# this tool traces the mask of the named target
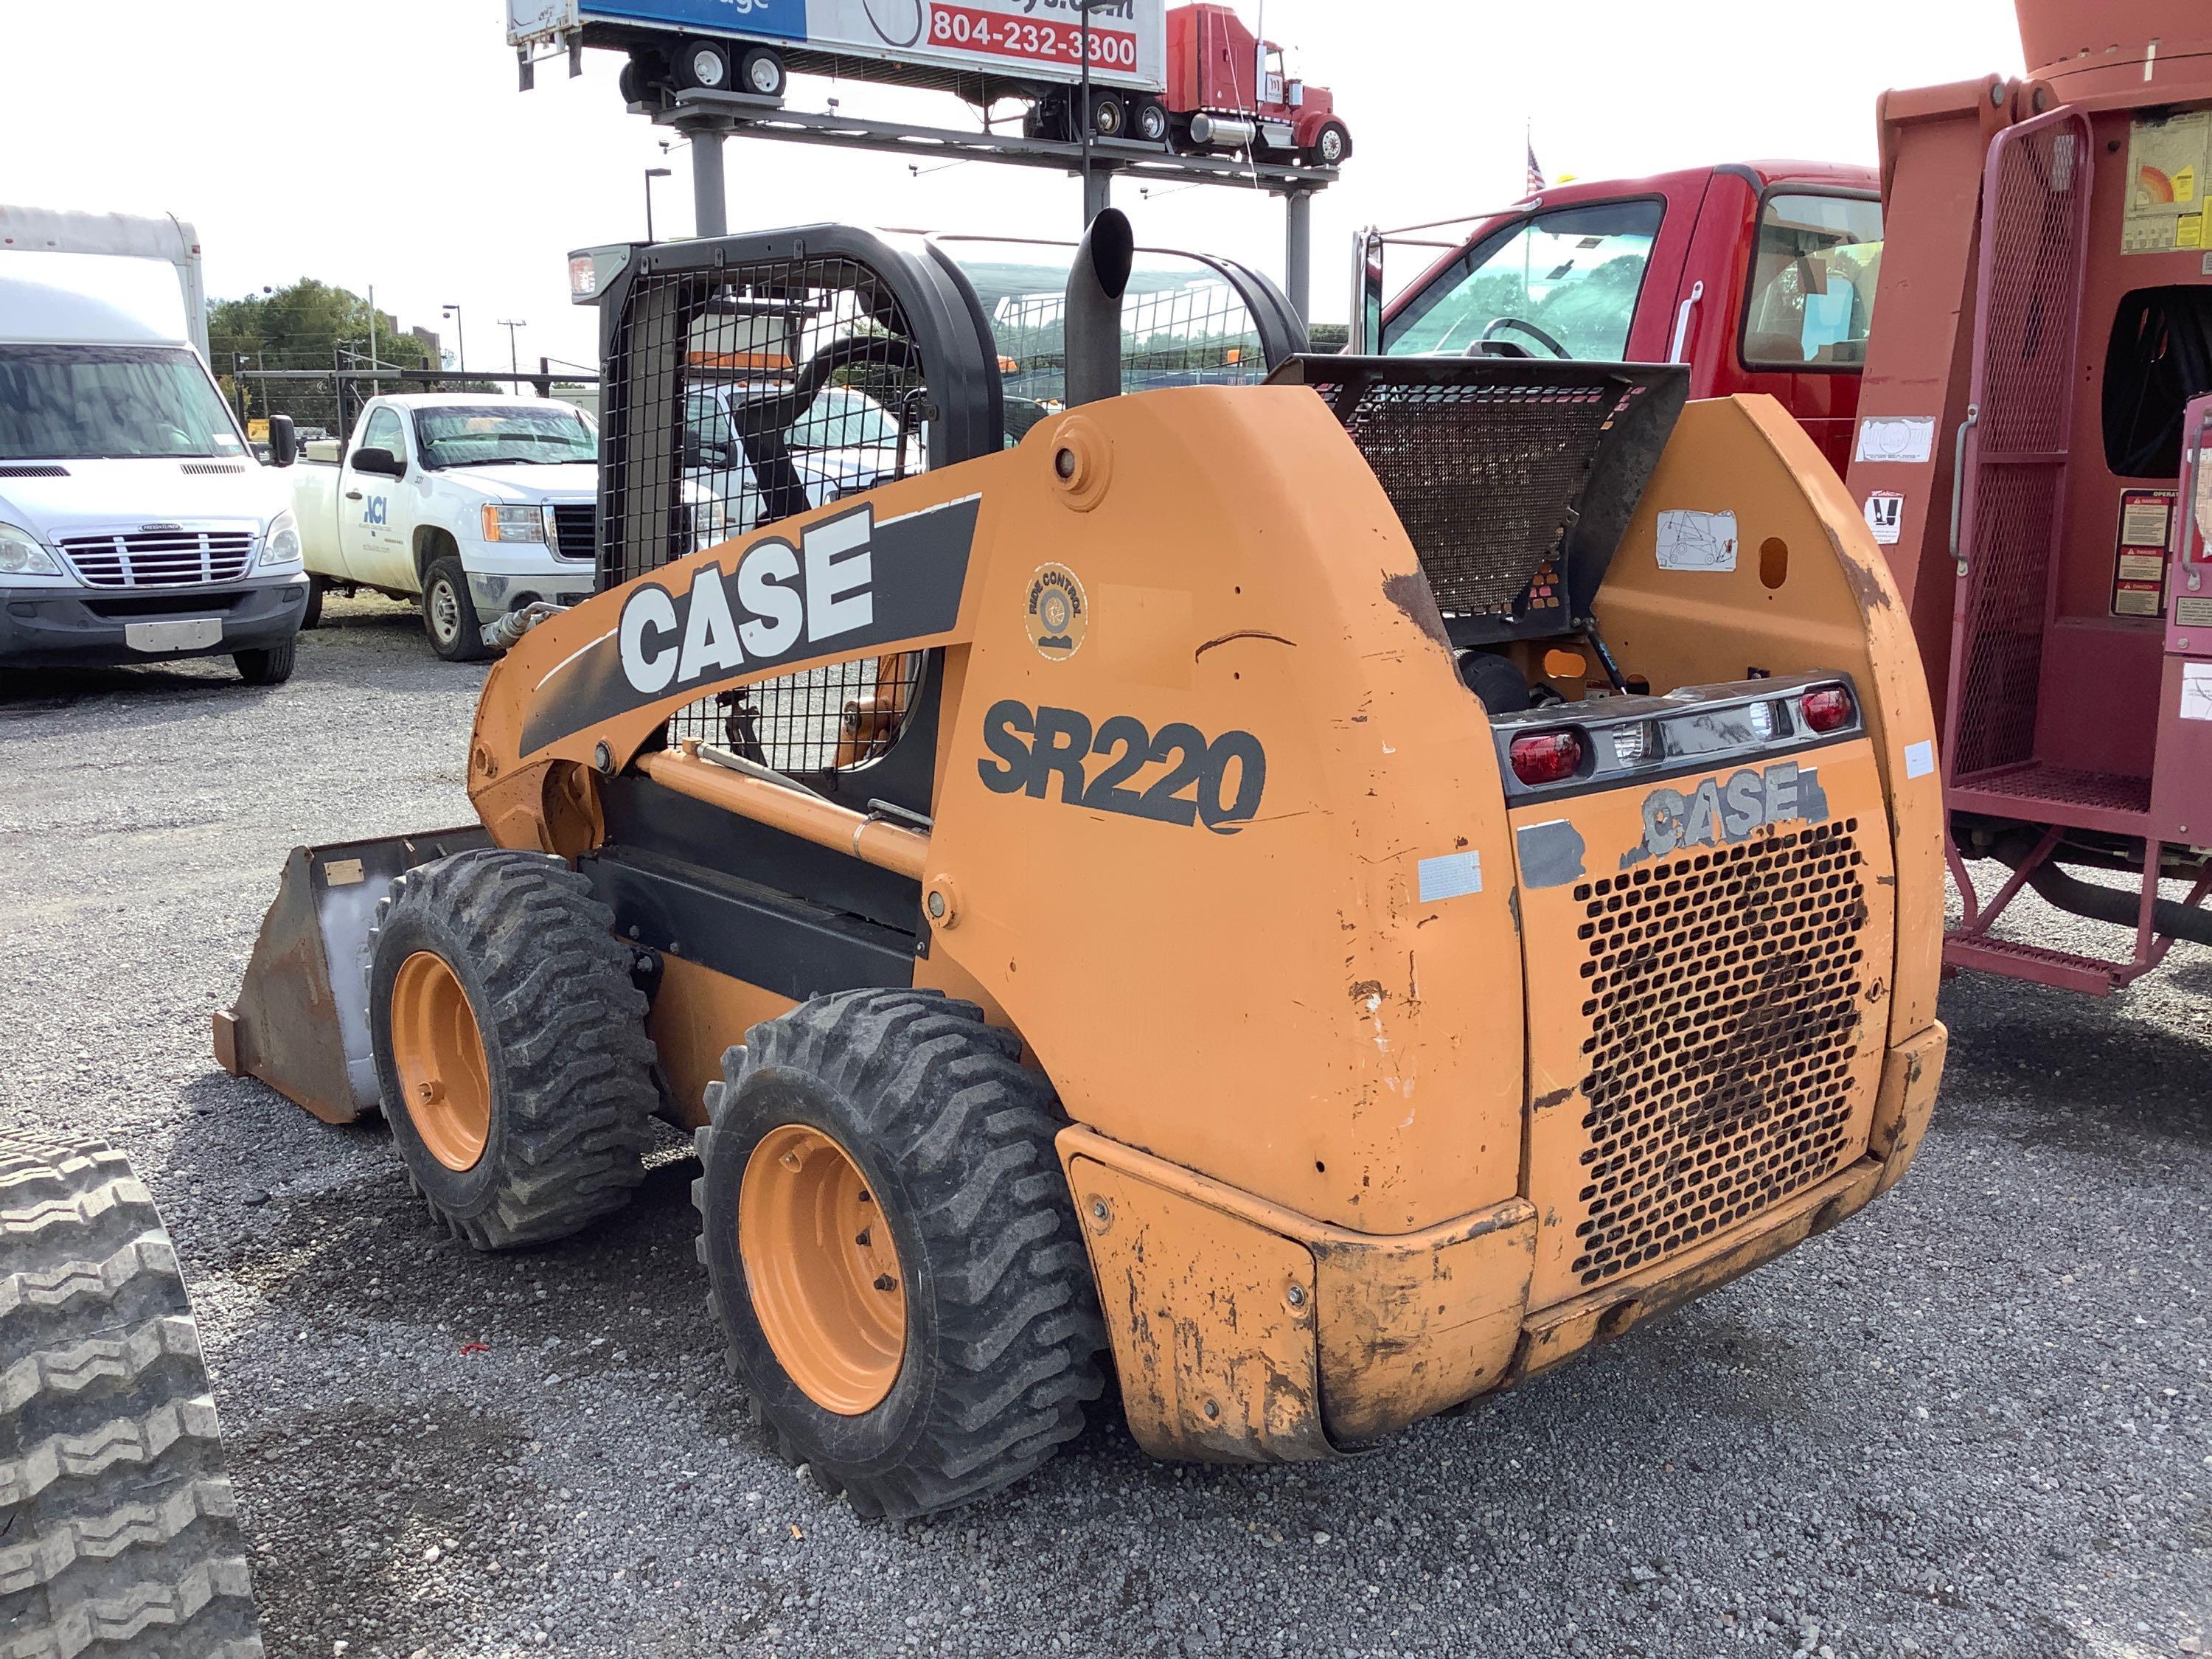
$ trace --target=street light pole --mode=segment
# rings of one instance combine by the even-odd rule
[[[644,174],[646,218],[646,240],[648,244],[654,244],[653,182],[655,179],[672,177],[672,170],[666,167],[646,168]]]
[[[1079,13],[1080,65],[1078,121],[1081,155],[1080,164],[1085,227],[1108,204],[1111,176],[1094,181],[1092,154],[1093,105],[1092,100],[1092,43],[1091,16],[1092,11],[1118,3],[1120,0],[1073,0]]]
[[[457,304],[447,304],[441,307],[442,314],[449,314],[454,319],[457,335],[457,372],[465,373],[465,334],[462,307]]]
[[[519,359],[517,349],[518,330],[527,325],[526,319],[500,319],[496,325],[507,329],[510,336],[510,352],[511,386],[519,385]]]

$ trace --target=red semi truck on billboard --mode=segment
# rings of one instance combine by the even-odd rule
[[[1946,943],[1947,963],[2104,995],[2160,963],[2176,939],[2212,943],[2212,465],[2205,432],[2212,400],[2212,22],[2199,6],[2166,0],[2017,0],[2029,75],[1886,94],[1880,103],[1881,170],[1753,163],[1549,191],[1486,219],[1388,307],[1380,303],[1380,238],[1365,243],[1355,350],[1528,352],[1691,364],[1693,397],[1770,391],[1790,407],[1835,466],[1898,574],[1942,724],[1953,871],[1965,910]],[[1995,927],[2024,889],[2063,909],[2128,929],[2133,948],[2091,957]]]
[[[1248,152],[1256,159],[1335,167],[1351,154],[1351,137],[1328,91],[1287,75],[1279,46],[1255,36],[1227,5],[1199,3],[1164,9],[1162,0],[1109,0],[1089,11],[1088,30],[1073,0],[509,0],[507,39],[521,55],[526,87],[532,53],[550,46],[611,47],[628,52],[622,91],[632,105],[653,104],[695,88],[779,100],[792,70],[945,89],[982,107],[1002,100],[1028,100],[1030,137],[1077,138],[1085,40],[1091,64],[1091,129],[1096,135],[1194,152]]]

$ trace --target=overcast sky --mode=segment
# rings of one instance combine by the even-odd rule
[[[533,93],[519,93],[500,0],[108,0],[96,8],[0,0],[0,202],[176,214],[198,225],[212,292],[234,296],[309,275],[376,295],[404,324],[438,326],[442,304],[463,306],[471,365],[505,368],[507,319],[525,319],[520,352],[590,362],[597,350],[589,314],[568,304],[565,255],[570,248],[643,235],[642,170],[665,163],[677,175],[657,185],[661,234],[691,231],[687,153],[662,156],[662,131],[621,106],[613,53],[592,52],[580,81],[547,64]],[[1872,161],[1879,92],[2022,68],[2009,0],[1856,0],[1844,7],[1778,6],[1771,0],[1268,0],[1266,30],[1291,51],[1292,71],[1334,88],[1358,152],[1315,210],[1316,316],[1344,318],[1349,236],[1360,223],[1402,224],[1497,205],[1522,193],[1523,122],[1547,173],[1600,179],[1754,156]],[[970,163],[915,177],[901,158],[748,140],[728,146],[731,226],[759,228],[823,221],[1043,236],[1079,230],[1079,186],[1057,173]],[[1225,252],[1282,274],[1282,210],[1273,199],[1216,187],[1139,193],[1127,185],[1115,194],[1146,243]],[[793,79],[793,106],[956,126],[968,107],[945,94]]]

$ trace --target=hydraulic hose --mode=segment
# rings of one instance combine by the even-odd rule
[[[2029,872],[2027,884],[2050,904],[2070,914],[2135,928],[2140,919],[2140,893],[2087,882],[2047,859]],[[2212,910],[2160,898],[2154,905],[2154,927],[2158,933],[2202,945],[2212,945]],[[2012,833],[1996,837],[1988,847],[1988,854],[2016,871],[2033,853],[2039,839],[2032,834]]]

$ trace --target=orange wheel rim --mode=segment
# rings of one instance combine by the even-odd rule
[[[394,982],[390,1006],[391,1044],[405,1111],[427,1149],[440,1164],[456,1171],[471,1170],[482,1158],[489,1139],[490,1117],[489,1070],[479,1026],[464,989],[450,966],[434,952],[413,953],[402,965]]]
[[[906,1301],[904,1277],[889,1226],[860,1169],[836,1139],[808,1126],[787,1123],[764,1135],[748,1160],[738,1194],[738,1244],[754,1310],[775,1356],[790,1378],[817,1405],[839,1415],[860,1416],[884,1401],[899,1375],[905,1347]]]

